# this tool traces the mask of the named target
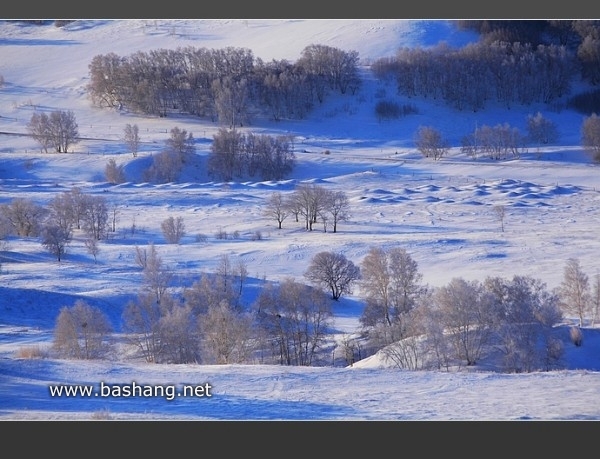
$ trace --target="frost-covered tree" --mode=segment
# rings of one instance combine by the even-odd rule
[[[48,209],[28,198],[14,198],[9,202],[4,204],[0,204],[0,215],[8,224],[11,233],[21,237],[37,236],[48,213]]]
[[[185,227],[184,220],[182,216],[178,216],[177,218],[171,216],[161,222],[161,229],[167,243],[172,244],[179,244],[182,238],[185,234]]]
[[[442,134],[434,128],[429,126],[420,126],[416,134],[415,145],[424,157],[429,158],[433,158],[434,160],[438,160],[444,156],[447,152],[449,147],[447,141],[443,139]]]
[[[581,130],[582,143],[584,148],[590,153],[596,162],[600,162],[600,117],[595,113],[593,113],[584,119]]]
[[[139,135],[139,128],[137,124],[126,124],[124,129],[124,133],[123,140],[130,151],[132,153],[133,157],[137,157],[141,141]]]
[[[425,287],[421,284],[422,276],[418,269],[418,265],[406,250],[400,247],[395,247],[387,250],[380,247],[371,247],[361,263],[361,291],[366,300],[366,306],[360,318],[361,323],[368,328],[378,325],[390,327],[402,319],[402,315],[415,307],[419,298],[425,292]]]
[[[582,269],[580,262],[577,258],[569,258],[564,267],[563,278],[558,289],[560,300],[560,305],[565,313],[574,315],[578,320],[580,327],[583,326],[585,319],[590,316],[591,308],[591,293],[588,276]]]
[[[118,164],[114,158],[110,158],[107,163],[105,167],[105,173],[104,173],[106,181],[112,184],[120,184],[126,182],[126,177],[123,164]]]
[[[540,112],[538,112],[534,115],[529,115],[527,118],[527,131],[529,140],[538,145],[538,150],[540,145],[547,145],[558,140],[558,130],[556,124],[552,121],[544,117]]]
[[[61,226],[53,221],[50,221],[45,223],[42,227],[40,236],[42,245],[51,253],[57,257],[57,261],[60,262],[63,256],[66,252],[66,248],[72,237],[72,232],[68,229]]]
[[[57,318],[54,333],[53,347],[61,357],[77,359],[95,359],[103,357],[110,348],[109,340],[112,327],[107,317],[99,308],[91,306],[83,300],[77,300],[72,307],[62,307]]]
[[[79,135],[77,122],[73,111],[54,111],[49,114],[43,113],[34,113],[30,119],[27,127],[30,134],[41,146],[45,153],[50,146],[57,152],[67,153],[69,147],[79,141]]]

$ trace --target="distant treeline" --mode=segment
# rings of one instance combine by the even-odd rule
[[[323,45],[310,45],[303,50],[299,59],[294,64],[284,60],[263,61],[254,57],[250,49],[229,47],[222,49],[186,47],[175,49],[159,49],[147,52],[140,51],[128,56],[119,56],[114,53],[94,56],[89,66],[90,74],[89,92],[96,106],[123,108],[139,113],[164,117],[173,112],[186,113],[216,121],[231,128],[246,125],[254,114],[266,115],[275,120],[288,119],[303,119],[316,103],[322,103],[330,91],[355,92],[360,84],[357,67],[359,58],[357,51],[346,51]]]
[[[284,60],[263,61],[246,48],[213,49],[186,47],[175,49],[160,49],[123,56],[112,53],[94,56],[89,66],[90,74],[89,93],[96,106],[125,109],[143,114],[166,117],[171,113],[185,113],[216,121],[231,128],[249,124],[253,116],[267,116],[273,120],[303,119],[332,92],[356,94],[361,85],[358,69],[359,53],[313,43],[305,48],[296,62]],[[438,99],[459,110],[482,110],[492,100],[509,106],[539,103],[551,104],[570,96],[566,103],[569,107],[588,114],[599,111],[598,97],[571,97],[574,84],[584,82],[595,95],[595,88],[600,82],[600,21],[538,20],[455,20],[457,29],[474,30],[481,35],[480,41],[456,49],[443,42],[433,47],[399,48],[394,56],[381,58],[370,64],[375,78],[395,81],[399,95]]]
[[[551,103],[571,93],[573,83],[581,81],[595,87],[600,83],[600,21],[586,21],[467,20],[455,22],[458,28],[475,30],[482,36],[479,41],[461,48],[453,48],[443,42],[434,47],[426,48],[400,48],[394,57],[378,59],[371,67],[378,78],[395,79],[399,94],[411,97],[416,96],[440,99],[457,109],[482,110],[488,101],[497,101],[509,107],[514,104]],[[579,98],[575,98],[567,103],[573,108],[588,113],[598,110],[597,98],[588,99],[586,104]]]

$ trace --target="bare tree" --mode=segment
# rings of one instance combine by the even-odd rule
[[[415,142],[417,149],[421,152],[423,156],[428,158],[430,157],[437,161],[448,152],[448,144],[442,137],[440,132],[432,127],[426,126],[420,126],[418,129]]]
[[[88,236],[93,237],[100,240],[106,236],[108,228],[108,209],[106,197],[101,196],[86,195],[83,202],[84,206],[83,223],[82,227]]]
[[[124,135],[123,140],[130,151],[132,153],[133,157],[137,157],[141,141],[139,135],[139,128],[137,124],[127,124],[124,129]]]
[[[529,115],[527,118],[527,129],[529,140],[537,144],[539,149],[540,145],[547,145],[558,140],[558,132],[556,124],[543,116],[539,111],[534,115]]]
[[[0,213],[5,220],[10,223],[11,233],[21,237],[37,236],[44,220],[48,213],[47,209],[28,198],[14,198],[8,203],[4,204],[0,204]]]
[[[119,206],[115,203],[113,203],[110,208],[111,224],[111,230],[113,233],[116,232],[116,226],[118,217],[120,213],[119,208]]]
[[[504,232],[504,224],[506,213],[506,208],[504,205],[498,204],[500,205],[495,205],[493,206],[493,210],[495,214],[501,225],[501,231]]]
[[[166,149],[171,152],[176,154],[181,164],[185,163],[189,158],[189,157],[195,153],[195,141],[192,133],[178,127],[173,127],[170,131],[170,136],[166,141]]]
[[[41,242],[43,246],[47,248],[49,252],[56,256],[59,263],[66,252],[66,247],[71,240],[72,236],[72,232],[70,230],[63,227],[52,221],[49,221],[42,226],[41,233]]]
[[[312,232],[313,226],[316,223],[321,211],[325,208],[326,193],[324,187],[314,184],[306,184],[302,183],[297,186],[290,198],[290,204],[298,214],[303,216],[305,220],[305,229]]]
[[[352,286],[354,282],[360,279],[360,268],[340,253],[328,252],[318,252],[312,259],[310,265],[304,274],[307,279],[315,285],[330,291],[332,299],[337,301],[343,294],[352,293]]]
[[[329,193],[329,198],[326,202],[326,211],[332,216],[333,232],[337,233],[338,222],[346,221],[350,218],[349,205],[349,201],[347,195],[342,191],[333,191]]]
[[[112,184],[118,184],[126,182],[126,177],[123,164],[117,164],[115,158],[110,158],[106,164],[104,174],[107,181]]]
[[[45,113],[34,113],[31,118],[27,127],[30,134],[42,147],[46,153],[49,147],[53,147],[56,152],[68,152],[68,147],[79,141],[78,136],[78,126],[73,111],[52,111],[49,116]]]
[[[267,203],[265,211],[265,216],[275,218],[278,224],[278,229],[281,229],[283,221],[288,217],[289,213],[288,209],[286,205],[286,201],[281,193],[276,191],[277,192],[272,193]]]
[[[467,366],[476,365],[485,350],[486,345],[490,343],[492,335],[494,320],[490,297],[486,293],[480,282],[476,281],[467,281],[461,278],[453,278],[450,283],[437,289],[434,293],[433,298],[435,303],[441,312],[441,320],[452,344],[456,358],[466,361]]]
[[[85,239],[84,243],[87,250],[89,254],[90,254],[94,257],[94,261],[97,262],[97,256],[100,251],[100,250],[97,239],[93,238],[94,237],[90,237]]]
[[[83,221],[85,220],[86,213],[88,209],[88,195],[84,193],[79,187],[73,187],[67,194],[63,195],[65,199],[65,207],[70,208],[70,212],[73,219],[73,223],[76,229],[81,229]]]
[[[162,232],[168,244],[179,244],[182,238],[185,234],[185,226],[184,222],[183,217],[180,216],[176,218],[170,216],[161,223]]]
[[[79,142],[79,137],[78,126],[73,111],[55,111],[50,114],[50,119],[53,135],[53,140],[54,146],[57,152],[67,153],[68,149],[71,145]]]
[[[48,206],[49,214],[49,218],[56,224],[68,231],[72,231],[75,222],[70,195],[68,192],[64,192],[57,195],[50,201]]]
[[[141,292],[135,300],[130,300],[126,305],[122,315],[123,324],[123,328],[129,341],[138,347],[138,348],[147,362],[155,363],[159,363],[163,352],[163,345],[160,335],[159,321],[162,315],[160,307],[152,293],[148,292]]]
[[[580,327],[583,326],[585,319],[590,316],[591,302],[591,295],[589,282],[589,278],[582,269],[578,258],[569,258],[566,263],[563,274],[563,279],[558,289],[562,309],[567,313],[575,315],[578,319]]]
[[[39,113],[35,112],[32,116],[27,126],[27,128],[31,136],[41,147],[43,152],[47,153],[49,148],[53,147],[53,142],[49,116],[45,113]]]
[[[55,325],[53,346],[60,356],[77,359],[94,359],[102,357],[109,349],[109,343],[108,339],[112,331],[112,327],[107,317],[99,308],[91,306],[82,300],[77,300],[73,307],[62,307]]]
[[[161,361],[165,363],[184,364],[200,362],[200,339],[196,323],[196,317],[190,306],[178,304],[171,296],[163,298],[161,305],[161,316],[158,322],[158,331],[161,343]],[[166,301],[168,297],[171,301]]]
[[[584,119],[581,130],[582,142],[583,146],[592,156],[595,162],[600,162],[600,117],[595,113],[592,114]]]
[[[242,296],[243,287],[246,280],[248,276],[248,267],[246,262],[242,258],[238,258],[237,264],[234,268],[235,274],[237,276],[239,288],[238,291],[238,298]]]
[[[290,278],[286,278],[277,286],[272,285],[263,289],[260,293],[255,305],[258,324],[270,343],[273,356],[280,364],[289,365],[311,365],[325,341],[327,329],[331,324],[332,311],[326,294],[321,290],[297,282]]]
[[[361,263],[361,290],[366,299],[366,305],[360,319],[364,327],[374,327],[378,325],[389,327],[401,324],[404,315],[415,307],[420,296],[426,292],[426,288],[421,285],[422,277],[416,262],[404,248],[396,247],[387,250],[377,247],[371,247]],[[389,337],[391,341],[401,338],[393,332]],[[402,333],[402,326],[393,329]]]
[[[206,360],[216,364],[232,364],[247,363],[252,353],[254,340],[252,331],[253,325],[252,319],[248,314],[231,307],[225,300],[217,304],[209,305],[207,312],[199,316],[198,322],[203,345],[202,346]]]
[[[166,292],[173,277],[172,271],[165,266],[153,243],[151,243],[146,257],[143,262],[144,266],[143,270],[144,284],[144,289],[149,292],[154,296],[156,303],[160,305],[162,299]]]

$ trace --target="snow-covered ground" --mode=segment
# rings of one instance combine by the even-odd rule
[[[359,97],[335,96],[304,120],[274,123],[263,119],[244,129],[253,132],[295,135],[298,163],[291,178],[277,182],[214,182],[203,169],[217,124],[191,118],[150,118],[94,108],[87,97],[88,65],[95,55],[188,46],[219,48],[228,46],[249,48],[260,59],[298,59],[304,47],[316,43],[358,52],[365,67],[376,58],[392,55],[399,46],[430,46],[443,40],[458,46],[477,39],[470,33],[458,32],[446,21],[381,20],[79,20],[63,28],[0,21],[0,72],[5,82],[0,91],[0,133],[0,157],[0,203],[22,196],[46,205],[55,195],[77,186],[87,193],[100,195],[119,208],[116,234],[100,243],[97,261],[86,251],[83,234],[77,232],[60,264],[36,239],[11,238],[0,254],[0,420],[62,419],[355,420],[565,420],[600,419],[600,339],[597,328],[586,328],[583,347],[568,346],[568,322],[564,326],[566,370],[510,375],[492,371],[412,372],[389,367],[375,355],[346,368],[255,365],[152,365],[129,359],[82,361],[19,358],[19,352],[28,346],[49,347],[58,311],[81,298],[104,309],[118,331],[122,308],[139,290],[142,279],[134,260],[135,248],[153,242],[164,262],[176,272],[181,283],[187,286],[203,272],[214,272],[223,253],[243,261],[248,269],[248,302],[264,280],[278,281],[290,276],[300,280],[312,257],[322,250],[338,251],[358,265],[370,247],[404,247],[418,264],[425,283],[441,287],[454,278],[479,279],[490,276],[529,275],[542,280],[550,289],[559,285],[567,258],[577,258],[590,277],[598,273],[600,202],[598,167],[580,147],[581,114],[568,111],[545,112],[543,107],[489,109],[480,113],[460,113],[432,101],[410,100],[420,111],[396,121],[378,122],[373,113],[375,91],[408,104],[389,86],[367,79]],[[305,231],[301,225],[287,219],[280,231],[263,213],[272,191],[290,192],[303,181],[345,191],[350,200],[352,217],[335,232]],[[560,141],[541,150],[534,149],[511,161],[473,160],[460,153],[460,139],[477,125],[507,123],[524,131],[527,116],[540,110],[559,127]],[[144,160],[160,150],[175,125],[194,134],[199,167],[186,172],[179,182],[159,185],[139,181]],[[32,138],[13,134],[25,133],[28,120],[37,108],[74,111],[82,137],[98,139],[81,141],[70,154],[42,154]],[[98,390],[100,383],[153,386],[211,385],[210,397],[90,397],[50,396],[50,385],[92,385]],[[414,134],[420,125],[436,126],[452,144],[451,152],[440,161],[425,160],[414,147]],[[334,304],[336,332],[342,335],[357,333],[363,304],[358,290]],[[179,244],[166,244],[159,223],[169,216],[183,217],[187,234]],[[134,159],[120,140],[126,123],[138,124],[143,145]],[[120,185],[106,183],[103,170],[111,157],[124,165],[130,181]],[[493,205],[506,206],[505,231],[501,231]],[[239,235],[234,239],[215,238],[218,229]]]

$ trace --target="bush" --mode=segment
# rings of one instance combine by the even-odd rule
[[[199,243],[206,243],[208,240],[208,236],[202,233],[198,233],[195,237],[195,241]]]
[[[382,100],[377,103],[375,108],[375,112],[377,117],[379,121],[386,119],[396,119],[402,116],[406,116],[410,114],[414,114],[418,113],[416,106],[408,104],[401,105],[396,102],[386,100]]]
[[[171,216],[162,222],[161,227],[162,231],[167,243],[172,244],[178,244],[183,236],[185,235],[185,227],[182,216],[175,218]]]
[[[100,309],[91,306],[82,300],[77,300],[73,307],[62,307],[56,322],[53,346],[60,357],[78,359],[93,359],[103,357],[109,349],[108,338],[112,328],[107,317]]]
[[[398,103],[386,100],[382,100],[376,103],[375,112],[377,117],[380,121],[384,119],[396,119],[400,117],[401,113],[400,107]]]
[[[578,347],[582,346],[583,342],[583,334],[581,328],[576,326],[574,326],[569,329],[570,338],[572,343],[577,347]]]
[[[16,357],[20,359],[40,359],[47,358],[48,354],[47,350],[43,348],[39,345],[27,345],[25,346],[21,346],[16,353]]]
[[[108,161],[105,167],[105,177],[106,181],[112,184],[118,184],[126,182],[126,178],[123,164],[117,165],[116,160],[112,158],[108,160]]]
[[[221,240],[226,240],[228,236],[227,231],[221,228],[219,228],[215,234],[216,239]]]

